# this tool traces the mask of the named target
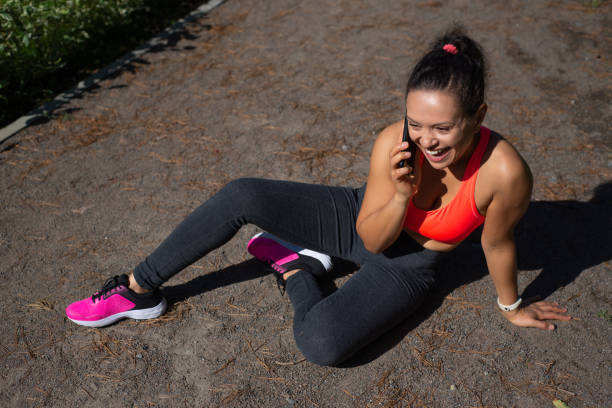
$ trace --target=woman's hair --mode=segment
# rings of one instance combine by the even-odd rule
[[[431,90],[450,91],[456,95],[463,113],[467,116],[473,116],[484,102],[485,90],[486,62],[481,47],[464,33],[462,28],[456,27],[435,41],[428,53],[424,55],[414,68],[409,78],[406,89],[406,95],[413,90]]]

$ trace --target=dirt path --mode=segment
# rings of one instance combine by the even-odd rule
[[[607,407],[612,403],[611,325],[612,303],[612,166],[610,62],[611,2],[563,1],[331,1],[229,0],[178,37],[65,107],[57,118],[24,131],[3,145],[0,155],[0,319],[0,405],[9,407],[288,406],[339,407],[392,406],[550,407],[557,397],[572,407]],[[164,293],[175,304],[162,319],[145,323],[123,322],[102,330],[85,329],[66,321],[62,310],[71,301],[88,295],[110,275],[127,271],[158,244],[186,214],[231,179],[246,175],[357,186],[366,180],[368,154],[375,136],[387,124],[401,118],[403,85],[409,69],[429,41],[453,20],[463,22],[488,51],[491,67],[488,126],[507,136],[525,156],[535,176],[534,201],[519,228],[519,285],[527,296],[538,294],[566,305],[578,320],[561,324],[554,333],[510,327],[494,307],[494,290],[475,239],[460,247],[441,275],[439,286],[419,314],[361,355],[347,368],[322,368],[304,361],[292,338],[290,301],[278,293],[274,279],[245,252],[245,243],[255,228],[245,228],[231,242],[169,281]],[[334,283],[339,286],[347,277],[339,275]]]

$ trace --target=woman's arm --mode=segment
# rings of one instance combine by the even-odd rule
[[[492,199],[487,208],[485,222],[481,240],[489,271],[495,286],[500,303],[510,306],[518,300],[516,249],[514,237],[514,228],[528,207],[532,188],[532,179],[528,167],[518,156],[514,160],[505,158],[500,161],[493,172],[493,176],[486,179],[495,180]],[[546,302],[538,302],[515,310],[501,313],[513,324],[526,327],[536,327],[549,330],[554,329],[554,325],[544,321],[549,319],[570,320],[569,316],[565,315],[566,309],[559,307],[556,303]]]
[[[408,146],[402,143],[400,138],[403,122],[399,122],[384,129],[375,141],[370,160],[370,169],[364,199],[356,223],[357,232],[370,252],[379,253],[390,246],[398,237],[402,230],[407,205],[416,188],[417,182],[414,176],[408,174],[413,170],[408,167],[398,168],[398,162],[411,156],[409,153],[404,151]]]

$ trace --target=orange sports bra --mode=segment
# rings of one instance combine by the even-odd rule
[[[475,201],[475,186],[478,173],[484,153],[490,139],[490,129],[481,126],[480,138],[476,148],[470,158],[461,182],[460,189],[454,198],[446,205],[437,209],[429,211],[423,210],[415,206],[412,200],[408,203],[404,227],[436,241],[452,244],[462,241],[484,222],[485,217],[479,213]],[[420,167],[425,157],[420,153]]]

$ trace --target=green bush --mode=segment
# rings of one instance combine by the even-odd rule
[[[73,85],[85,75],[111,61],[167,26],[172,20],[182,16],[204,0],[189,0],[178,1],[166,0],[0,0],[0,126],[25,113],[51,96]]]

